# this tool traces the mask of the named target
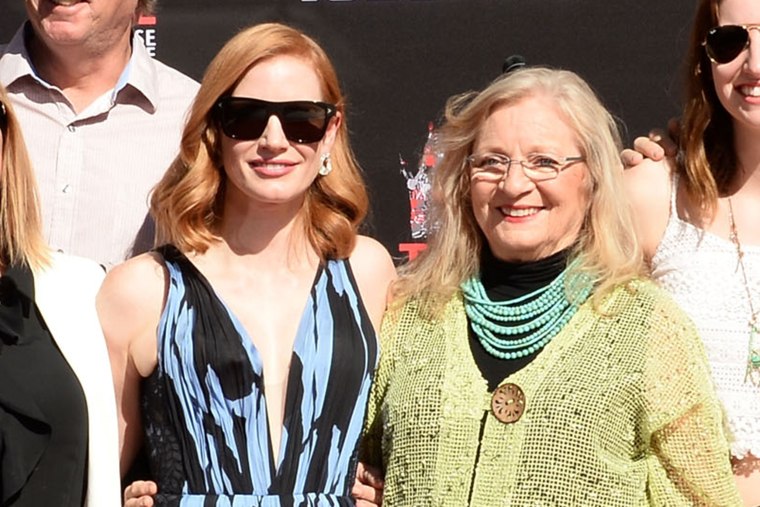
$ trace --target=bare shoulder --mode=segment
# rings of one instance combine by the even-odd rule
[[[624,171],[624,176],[626,193],[631,204],[639,238],[642,242],[647,257],[652,257],[664,233],[670,214],[670,203],[672,175],[674,170],[672,159],[665,159],[660,161],[646,160]]]
[[[106,276],[98,296],[99,306],[101,302],[112,305],[139,307],[157,300],[162,302],[166,283],[166,275],[164,266],[157,253],[146,253],[131,259],[113,268]]]
[[[147,253],[129,260],[113,268],[107,275],[97,297],[97,311],[110,351],[132,356],[142,374],[149,373],[152,369],[155,352],[155,343],[156,331],[164,304],[168,280],[163,263],[159,255],[154,253]]]
[[[396,278],[396,270],[390,255],[384,246],[374,239],[364,236],[358,236],[355,247],[350,257],[350,263],[364,303],[377,329],[386,305],[386,300],[390,283]]]
[[[651,190],[653,186],[662,187],[667,193],[670,186],[670,182],[673,174],[675,161],[671,158],[667,158],[657,161],[650,159],[645,159],[641,162],[624,170],[624,177],[626,184],[632,187],[647,187]]]
[[[366,268],[373,270],[377,270],[381,265],[393,267],[393,263],[390,255],[387,249],[380,243],[376,240],[367,236],[359,235],[357,238],[356,244],[351,254],[350,258],[352,266],[355,271]]]

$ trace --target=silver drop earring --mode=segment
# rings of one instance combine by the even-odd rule
[[[320,176],[327,176],[333,170],[332,166],[329,152],[321,155],[321,164],[320,168],[318,172]]]

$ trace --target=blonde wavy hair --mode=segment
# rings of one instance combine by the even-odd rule
[[[27,264],[31,267],[42,267],[49,262],[49,251],[44,241],[41,229],[41,222],[35,177],[18,121],[12,108],[5,88],[0,85],[0,103],[5,109],[6,124],[2,132],[2,162],[0,166],[0,265],[4,268],[10,265]]]
[[[223,202],[226,177],[221,163],[221,132],[212,111],[219,98],[230,94],[251,67],[267,59],[284,55],[300,58],[311,64],[321,81],[324,101],[335,104],[342,118],[331,153],[333,170],[328,177],[318,177],[309,188],[301,211],[306,237],[321,259],[347,258],[355,245],[357,230],[367,213],[368,199],[360,169],[349,145],[345,101],[333,66],[324,51],[315,41],[296,29],[278,23],[267,23],[245,29],[226,43],[208,67],[193,105],[181,139],[180,153],[153,191],[151,198],[151,212],[156,223],[157,243],[170,242],[185,252],[204,252],[212,242],[218,239],[218,228],[223,218]]]
[[[440,133],[441,162],[433,169],[432,186],[431,236],[427,248],[413,261],[401,268],[401,276],[394,288],[394,304],[401,304],[409,299],[419,299],[420,306],[435,315],[468,278],[478,275],[481,252],[486,242],[473,213],[470,192],[470,175],[466,160],[487,117],[497,108],[516,104],[529,97],[545,97],[552,101],[576,133],[590,176],[589,205],[579,237],[570,259],[576,274],[584,273],[596,283],[594,297],[596,303],[613,288],[644,273],[643,255],[635,233],[629,207],[624,196],[620,156],[621,142],[617,123],[585,81],[570,71],[533,67],[515,71],[499,78],[481,92],[471,92],[452,97],[446,104],[445,121]]]

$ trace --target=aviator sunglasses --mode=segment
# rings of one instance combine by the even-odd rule
[[[749,46],[750,40],[750,30],[760,30],[760,25],[725,25],[715,27],[709,30],[705,39],[703,45],[710,60],[717,64],[724,64],[732,61],[745,49]]]
[[[272,102],[251,98],[228,96],[219,99],[215,106],[215,116],[224,134],[232,139],[241,140],[254,140],[259,138],[264,131],[271,116],[276,116],[279,120],[285,137],[290,141],[300,143],[311,143],[318,142],[323,138],[330,120],[337,112],[336,106],[327,103],[316,101],[302,101]]]

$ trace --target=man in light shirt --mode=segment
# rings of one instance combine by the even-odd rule
[[[25,0],[28,19],[6,47],[0,47],[0,82],[6,86],[21,124],[35,170],[40,193],[45,237],[54,249],[91,258],[108,268],[152,246],[153,228],[148,215],[148,194],[177,154],[185,116],[199,85],[192,79],[150,57],[141,39],[132,32],[139,15],[152,13],[156,0]]]

